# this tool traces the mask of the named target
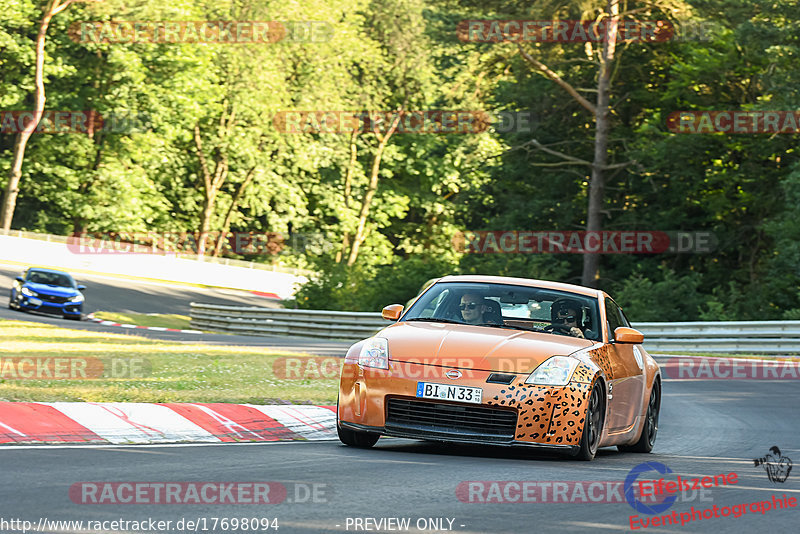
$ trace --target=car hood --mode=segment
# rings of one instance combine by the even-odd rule
[[[35,292],[51,296],[66,297],[76,296],[80,293],[77,289],[38,283],[26,282],[24,285]]]
[[[384,329],[378,336],[388,339],[390,360],[395,361],[504,372],[529,373],[545,360],[553,355],[567,355],[596,344],[592,341],[562,335],[477,326],[422,322],[407,323],[401,322]]]

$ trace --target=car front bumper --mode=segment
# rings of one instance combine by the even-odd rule
[[[71,316],[81,316],[83,307],[83,302],[77,303],[69,302],[59,303],[46,301],[41,296],[35,297],[22,296],[18,303],[21,309],[54,315]]]
[[[419,439],[513,446],[539,447],[574,452],[579,445],[591,382],[574,381],[563,387],[524,385],[525,375],[517,374],[509,384],[487,382],[492,371],[461,369],[464,378],[451,380],[444,373],[453,368],[422,364],[413,364],[390,361],[390,369],[363,368],[352,362],[344,363],[339,394],[339,422],[344,427],[391,436]],[[419,381],[482,388],[481,404],[418,398],[416,394]],[[576,374],[578,380],[586,380],[586,373]]]

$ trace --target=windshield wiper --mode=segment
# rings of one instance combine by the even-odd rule
[[[535,328],[529,328],[518,326],[514,326],[502,324],[490,323],[481,323],[475,326],[483,326],[499,328],[508,329],[527,331],[537,332],[541,332],[543,331]]]
[[[421,317],[417,317],[415,318],[405,319],[404,321],[410,322],[413,321],[417,321],[432,322],[452,324],[467,324],[465,323],[448,319],[431,317],[427,318]]]

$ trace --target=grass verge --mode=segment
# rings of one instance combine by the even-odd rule
[[[17,321],[0,321],[0,401],[163,402],[219,402],[265,404],[306,403],[327,405],[334,404],[338,390],[338,378],[285,379],[273,373],[273,364],[285,358],[309,357],[305,355],[243,346],[205,345],[196,343],[152,340],[139,337],[54,327],[46,324]],[[40,364],[50,358],[51,366],[56,358],[102,359],[105,365],[102,378],[57,379],[19,378],[20,359],[27,358]],[[135,361],[137,372],[118,378],[108,376],[112,361],[121,370]],[[127,375],[132,373],[118,372],[114,376]]]
[[[108,321],[124,324],[132,324],[141,326],[170,328],[179,329],[192,329],[190,323],[190,317],[177,314],[158,314],[122,313],[99,311],[93,314],[95,318]]]

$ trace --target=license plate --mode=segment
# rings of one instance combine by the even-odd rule
[[[482,388],[471,387],[448,384],[443,384],[419,382],[417,388],[416,397],[421,398],[432,399],[449,400],[480,404],[482,399]]]
[[[40,306],[42,303],[43,302],[39,299],[35,298],[29,298],[28,301],[30,305],[35,306]]]

